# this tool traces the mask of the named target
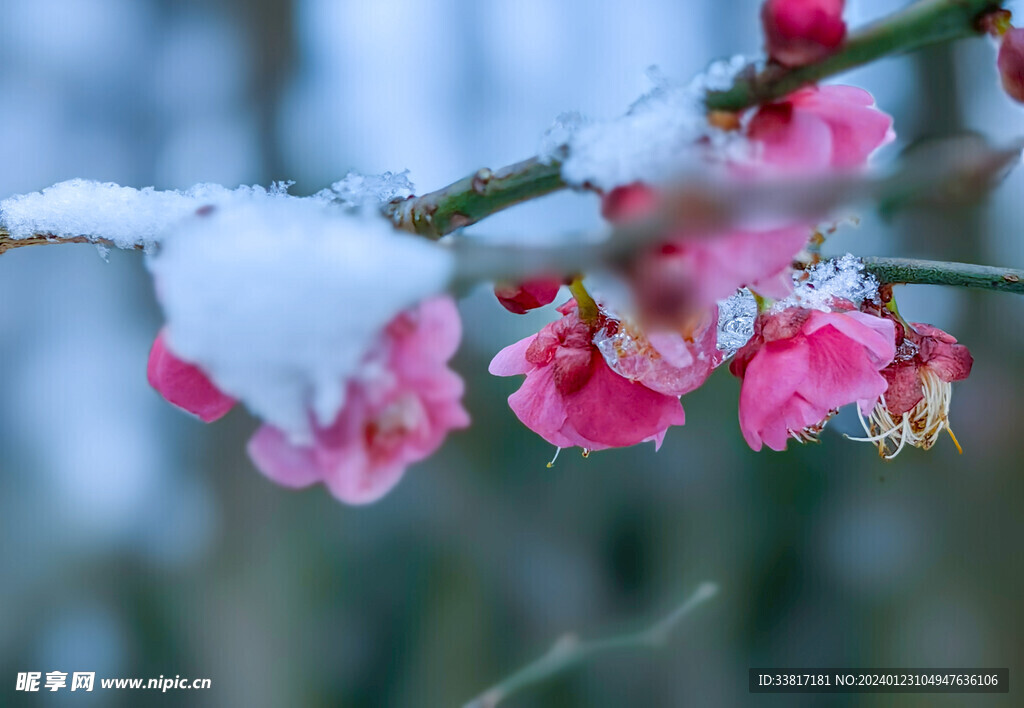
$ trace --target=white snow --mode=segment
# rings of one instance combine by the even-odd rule
[[[231,203],[204,216],[194,216],[164,234],[148,262],[167,321],[169,345],[181,358],[198,364],[222,390],[242,400],[253,413],[287,432],[296,442],[309,441],[312,423],[330,424],[343,404],[346,380],[361,373],[362,359],[374,346],[383,327],[400,311],[446,288],[453,271],[453,253],[440,244],[396,231],[373,211],[352,214],[320,199],[277,198]]]
[[[794,272],[794,291],[788,298],[772,303],[771,312],[778,312],[791,307],[800,307],[828,312],[832,310],[833,298],[842,298],[858,306],[866,300],[875,300],[878,294],[878,282],[871,274],[865,273],[862,261],[850,253],[838,258],[824,261],[804,271]],[[757,305],[754,297],[748,289],[743,288],[727,299],[719,301],[718,348],[729,358],[750,339],[754,330],[754,322],[757,316]]]
[[[166,315],[171,348],[182,358],[200,366],[220,388],[244,402],[256,415],[288,432],[296,440],[308,439],[313,421],[328,425],[342,406],[346,380],[362,373],[361,362],[387,323],[402,310],[446,289],[453,273],[453,252],[445,246],[396,231],[374,207],[412,190],[406,172],[375,176],[353,173],[312,197],[300,198],[286,194],[290,183],[232,189],[204,183],[183,191],[140,190],[77,179],[0,202],[0,224],[16,239],[39,233],[107,239],[120,248],[146,247],[158,297]]]
[[[158,191],[151,187],[139,189],[81,179],[73,179],[58,183],[39,192],[13,196],[0,202],[0,224],[15,239],[41,234],[70,237],[79,236],[108,239],[118,248],[151,247],[161,233],[170,226],[193,214],[202,206],[280,197],[286,193],[288,184],[274,185],[269,189],[257,186],[243,186],[233,190],[214,184],[199,184],[182,191]]]
[[[547,132],[541,144],[541,156],[550,159],[557,156],[560,145],[566,145],[569,152],[562,165],[561,175],[569,184],[577,186],[589,184],[606,190],[633,182],[659,183],[707,166],[709,159],[716,160],[732,155],[742,155],[747,149],[747,143],[738,132],[726,132],[708,125],[703,99],[706,90],[727,88],[735,75],[751,62],[746,58],[738,56],[714,64],[688,84],[677,83],[665,78],[654,66],[647,72],[655,87],[631,105],[625,115],[612,120],[589,121],[576,114],[563,114]]]
[[[151,187],[140,189],[81,179],[72,179],[32,193],[13,196],[0,202],[0,224],[15,240],[41,234],[65,237],[84,236],[93,239],[107,239],[119,248],[152,247],[164,231],[192,215],[201,207],[264,201],[278,198],[301,199],[286,194],[292,182],[275,183],[269,188],[258,186],[241,186],[233,190],[216,184],[198,184],[186,190],[159,191]],[[413,186],[408,177],[408,171],[372,175],[350,172],[342,179],[306,200],[332,203],[349,209],[374,206],[412,193]]]
[[[396,198],[410,196],[414,191],[414,186],[408,177],[409,171],[405,170],[398,173],[388,171],[378,175],[370,175],[351,171],[342,179],[332,184],[330,188],[322,190],[315,197],[335,202],[346,207],[363,207],[386,203]]]
[[[823,261],[805,271],[794,272],[794,292],[787,298],[774,303],[771,309],[776,312],[792,307],[800,307],[828,312],[832,310],[832,303],[834,298],[846,299],[858,306],[866,300],[875,300],[878,294],[878,281],[870,274],[865,272],[863,262],[855,256],[848,254],[841,257]]]

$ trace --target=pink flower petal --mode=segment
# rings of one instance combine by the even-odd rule
[[[508,398],[510,407],[523,424],[549,442],[558,447],[572,447],[577,443],[568,437],[562,430],[567,418],[565,404],[555,385],[551,366],[533,371],[519,389]]]
[[[566,417],[584,437],[615,447],[629,446],[639,443],[672,425],[684,425],[685,416],[678,398],[655,392],[640,384],[629,381],[611,371],[602,359],[595,359],[592,374],[587,385],[577,392],[565,397]]]
[[[811,112],[799,110],[792,106],[787,113],[776,104],[769,104],[758,111],[750,124],[748,131],[749,138],[760,143],[762,162],[786,170],[818,171],[830,167],[834,148],[833,133],[827,122]]]
[[[526,352],[536,339],[538,335],[532,335],[504,348],[495,355],[488,367],[488,372],[496,376],[510,376],[524,374],[534,368],[533,364],[527,361]]]
[[[785,420],[779,414],[806,376],[809,352],[803,342],[786,341],[766,343],[749,361],[744,371],[739,403],[739,422],[745,440],[754,451],[759,451],[764,443],[774,450],[784,450],[789,436]]]
[[[893,416],[898,417],[914,408],[923,398],[923,392],[921,380],[916,366],[906,365],[895,365],[888,367],[881,372],[887,383],[887,388],[884,394],[886,407]],[[874,400],[869,405],[861,406],[862,413],[869,415],[874,406]]]
[[[857,168],[863,165],[875,150],[893,140],[895,136],[892,130],[892,117],[874,108],[873,100],[867,91],[847,86],[823,86],[800,101],[797,108],[797,112],[810,111],[826,122],[832,131],[833,150],[831,160],[832,166],[841,169]]]
[[[290,443],[282,432],[270,425],[262,425],[250,439],[247,446],[248,454],[258,469],[271,480],[283,486],[294,488],[302,488],[321,481],[321,474],[316,462],[313,448],[297,446]]]
[[[219,390],[199,368],[178,358],[167,348],[165,331],[161,330],[154,342],[149,357],[147,367],[147,377],[150,384],[156,390],[169,402],[196,416],[204,422],[211,422],[224,416],[235,405],[235,400]]]
[[[882,368],[892,361],[895,355],[895,328],[891,320],[860,312],[828,313],[813,311],[802,329],[803,333],[809,336],[826,326],[831,326],[852,341],[864,347],[876,369]]]

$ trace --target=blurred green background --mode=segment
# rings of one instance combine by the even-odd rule
[[[345,508],[319,488],[294,493],[274,486],[256,472],[243,451],[255,423],[243,410],[207,427],[166,406],[144,381],[145,356],[161,321],[140,256],[122,252],[102,261],[90,245],[16,250],[0,258],[0,705],[458,706],[543,652],[565,631],[600,637],[669,612],[703,580],[718,582],[721,594],[689,617],[667,649],[604,657],[508,701],[508,706],[929,706],[1020,705],[1019,689],[1008,695],[748,695],[748,667],[1010,667],[1011,688],[1024,676],[1023,436],[1016,405],[1024,388],[1024,303],[1014,296],[916,287],[896,292],[904,316],[948,329],[973,350],[975,373],[955,388],[952,422],[965,454],[944,439],[929,454],[912,449],[885,465],[872,448],[840,437],[861,430],[848,413],[833,422],[819,444],[756,454],[745,448],[736,423],[738,384],[724,369],[685,400],[687,425],[670,431],[660,453],[648,445],[582,457],[567,450],[550,470],[551,448],[520,425],[504,402],[519,383],[486,375],[487,362],[499,348],[538,329],[553,313],[507,316],[485,288],[463,299],[464,343],[454,365],[466,377],[473,428],[457,435],[377,505]],[[176,189],[204,180],[232,185],[294,178],[296,194],[312,193],[354,169],[366,172],[407,169],[420,190],[434,189],[483,165],[496,167],[531,155],[554,115],[573,108],[596,117],[615,116],[646,88],[647,65],[684,80],[715,57],[759,50],[757,3],[605,2],[335,1],[5,0],[0,6],[0,196],[37,189],[73,176]],[[871,90],[895,119],[899,142],[878,156],[883,163],[919,140],[972,129],[1003,140],[1024,133],[1024,113],[998,92],[992,46],[981,40],[881,62],[843,78]],[[832,251],[1024,265],[1024,175],[1017,173],[983,207],[954,213],[906,214],[887,224],[869,216],[830,241]],[[15,694],[17,671],[96,671],[98,677],[209,676],[211,691]],[[598,224],[594,198],[564,193],[505,213],[475,228],[477,235],[537,239]],[[852,25],[892,10],[894,2],[849,2]]]

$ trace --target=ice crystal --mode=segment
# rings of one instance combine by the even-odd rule
[[[653,333],[649,335],[630,322],[612,320],[606,327],[596,332],[592,341],[612,371],[628,380],[640,383],[652,390],[668,395],[680,396],[693,390],[705,380],[713,365],[702,352],[694,352],[693,347],[677,334]],[[659,352],[658,346],[665,346],[665,350]]]
[[[653,368],[653,362],[649,354],[649,345],[645,342],[634,337],[621,326],[616,331],[610,332],[606,329],[599,330],[594,336],[593,342],[611,369],[621,376],[634,381],[642,378],[649,374]]]
[[[717,349],[722,352],[725,358],[729,358],[748,341],[753,334],[755,321],[757,314],[757,303],[751,292],[744,287],[730,297],[718,302],[719,312]]]
[[[579,129],[590,122],[577,111],[570,111],[558,115],[555,120],[542,137],[538,152],[538,157],[540,161],[547,164],[554,160],[563,158],[565,149]]]
[[[863,261],[849,253],[839,258],[824,261],[796,274],[794,291],[791,296],[774,304],[771,309],[776,312],[791,307],[799,307],[824,311],[832,311],[835,298],[846,300],[858,306],[866,300],[875,300],[878,294],[878,281],[870,274],[865,272]]]
[[[344,207],[355,208],[376,205],[389,202],[396,198],[410,196],[414,191],[414,186],[408,176],[409,170],[396,173],[388,171],[378,175],[370,175],[351,171],[342,179],[332,184],[330,188],[321,190],[316,197],[339,204]]]

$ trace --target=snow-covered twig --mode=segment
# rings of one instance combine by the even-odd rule
[[[5,229],[0,228],[0,255],[11,249],[27,246],[38,245],[49,245],[79,243],[91,243],[112,248],[116,245],[110,240],[103,238],[92,238],[84,236],[60,237],[45,235],[36,235],[26,238],[12,238]],[[135,247],[141,249],[141,245]]]
[[[872,203],[889,212],[916,205],[941,206],[980,197],[1019,162],[1023,141],[995,148],[980,140],[954,140],[936,143],[931,151],[919,151],[888,175],[848,175],[772,181],[689,179],[665,189],[660,211],[642,222],[619,227],[609,236],[582,235],[574,240],[564,238],[549,246],[502,244],[486,239],[459,239],[451,243],[460,284],[469,285],[482,280],[525,278],[540,272],[570,274],[626,259],[646,245],[662,240],[666,233],[698,235],[750,221],[801,218],[812,221],[824,219],[837,208],[857,203]],[[194,214],[197,208],[212,204],[235,205],[257,202],[285,209],[292,203],[309,200],[325,202],[321,195],[303,199],[278,191],[247,187],[236,190],[196,188],[183,193],[137,190],[76,180],[38,193],[5,200],[0,211],[0,253],[19,246],[52,243],[94,243],[135,249],[158,241],[160,230]],[[13,237],[5,230],[12,222],[19,230]],[[499,189],[515,190],[498,176]]]
[[[730,89],[708,92],[705,101],[707,108],[714,111],[735,111],[777,99],[799,88],[883,57],[980,34],[979,22],[986,14],[999,9],[1001,3],[990,0],[921,0],[851,35],[839,50],[823,59],[795,69],[771,65],[754,76],[751,71],[739,72]],[[439,238],[517,203],[549,194],[569,186],[561,173],[562,163],[557,154],[551,159],[534,158],[494,171],[485,168],[436,191],[387,204],[383,210],[398,228],[434,238]],[[730,10],[723,6],[723,15]]]
[[[936,143],[930,151],[919,151],[888,175],[852,175],[772,181],[689,180],[664,190],[659,210],[643,221],[621,225],[602,239],[588,233],[547,246],[496,244],[489,239],[458,239],[450,244],[456,255],[457,279],[465,286],[484,280],[522,280],[542,272],[567,275],[626,261],[649,245],[664,240],[665,234],[697,236],[723,230],[738,224],[776,221],[782,219],[824,220],[838,208],[854,204],[871,204],[888,214],[911,207],[945,208],[980,198],[1019,163],[1024,142],[1016,142],[1004,147],[990,147],[982,141],[953,139]],[[909,278],[915,262],[905,261],[901,277]],[[982,279],[974,279],[968,287],[984,287]],[[930,261],[926,266],[934,271],[938,264]],[[1013,291],[1010,287],[989,288]],[[964,284],[947,280],[946,284]]]

